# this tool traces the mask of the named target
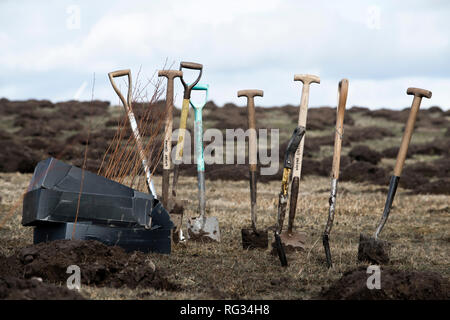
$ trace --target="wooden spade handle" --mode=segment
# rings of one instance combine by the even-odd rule
[[[304,83],[302,84],[308,84],[315,83],[320,84],[320,77],[314,75],[304,74],[295,74],[294,77],[294,81],[300,81]]]
[[[400,177],[403,168],[407,153],[408,148],[412,135],[418,111],[421,103],[422,97],[431,98],[432,92],[427,90],[416,88],[407,88],[407,95],[414,95],[414,97],[408,119],[405,128],[397,158],[394,170],[394,176]]]
[[[185,68],[197,70],[201,70],[203,67],[203,65],[198,63],[190,62],[181,61],[180,64],[181,68]]]
[[[241,90],[237,92],[238,97],[246,96],[247,98],[248,126],[250,130],[249,141],[249,154],[250,172],[257,172],[257,139],[256,130],[255,113],[254,96],[263,96],[263,91],[254,89],[255,90]]]
[[[169,173],[171,166],[172,136],[173,126],[173,110],[174,106],[173,102],[174,96],[174,79],[183,75],[182,71],[176,70],[158,70],[158,76],[167,78],[166,94],[165,125],[165,129],[163,145],[163,166],[162,189],[162,203],[167,209],[169,194],[169,183],[170,173]]]
[[[315,83],[320,84],[320,77],[314,75],[302,74],[294,74],[294,81],[301,81],[303,84],[300,103],[299,112],[298,125],[306,128],[307,116],[309,97],[310,84]],[[295,164],[293,172],[293,177],[297,177],[300,178],[302,165],[304,147],[305,139],[302,139],[298,148],[295,155]]]
[[[335,133],[335,138],[333,159],[332,168],[332,175],[334,179],[339,179],[340,163],[340,159],[342,142],[344,131],[343,123],[348,92],[348,79],[343,79],[339,82],[338,91],[338,100],[337,113]]]
[[[130,102],[131,102],[132,88],[131,70],[129,69],[124,69],[126,70],[121,70],[115,71],[108,73],[108,76],[114,90],[117,94],[125,107],[128,110]],[[125,76],[125,75],[128,76],[128,84],[129,82],[128,89],[127,100],[125,100],[125,99],[118,87],[117,87],[113,78]]]
[[[168,170],[170,169],[171,163],[170,154],[171,156],[171,149],[173,122],[173,108],[174,86],[174,78],[178,77],[182,77],[182,71],[176,70],[158,70],[158,76],[167,78],[166,103],[166,110],[165,128],[163,160],[163,169]]]
[[[138,152],[140,158],[146,175],[146,180],[149,191],[156,200],[157,197],[156,193],[152,179],[152,174],[149,166],[150,162],[146,155],[141,138],[136,120],[131,106],[132,92],[131,71],[128,69],[124,70],[121,70],[108,73],[109,78],[113,88],[121,100],[127,113],[129,121],[131,127]],[[125,100],[121,92],[114,82],[114,77],[121,77],[126,75],[128,78],[128,91],[127,100]]]

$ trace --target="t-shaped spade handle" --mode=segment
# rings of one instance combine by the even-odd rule
[[[417,88],[411,87],[407,89],[407,94],[409,95],[413,95],[420,98],[425,97],[429,99],[431,98],[432,94],[432,92],[428,90]]]
[[[423,89],[411,87],[407,89],[407,95],[414,95],[414,97],[407,122],[405,128],[397,158],[394,170],[394,176],[400,177],[406,157],[408,148],[414,128],[415,123],[417,116],[418,111],[423,97],[431,98],[433,92]]]
[[[159,70],[158,72],[158,76],[161,77],[166,77],[168,81],[167,82],[166,103],[167,108],[167,112],[171,112],[173,111],[168,108],[172,108],[173,104],[174,86],[174,78],[179,77],[181,78],[183,76],[183,72],[178,70]]]
[[[263,91],[255,89],[251,89],[247,90],[241,90],[237,92],[238,97],[243,97],[243,96],[247,97],[248,126],[250,130],[249,141],[249,154],[250,172],[257,172],[257,142],[256,131],[255,112],[254,97],[257,96],[263,97]]]
[[[181,77],[183,76],[183,72],[179,70],[159,70],[158,72],[158,76],[162,76],[166,77],[169,81],[177,77]]]
[[[239,90],[237,94],[238,94],[238,97],[246,96],[247,98],[252,99],[256,96],[260,96],[262,97],[264,92],[263,91],[263,90],[252,89],[248,89],[246,90]]]
[[[304,85],[308,85],[312,83],[315,83],[320,84],[320,77],[314,75],[304,74],[298,74],[294,75],[294,81],[301,81]]]
[[[166,106],[164,143],[163,150],[163,167],[162,190],[162,201],[163,205],[167,208],[168,202],[169,185],[169,181],[171,162],[171,146],[172,140],[173,118],[173,110],[174,106],[173,102],[174,96],[174,78],[179,77],[181,78],[183,74],[182,71],[176,70],[158,70],[158,77],[167,77],[166,96]]]

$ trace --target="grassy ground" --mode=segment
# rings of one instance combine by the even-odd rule
[[[219,219],[222,241],[218,243],[203,243],[189,242],[185,245],[175,245],[171,255],[150,254],[157,267],[167,270],[169,279],[181,286],[181,290],[174,292],[156,291],[152,289],[120,289],[83,287],[82,292],[86,297],[98,299],[307,299],[315,297],[323,287],[327,287],[345,271],[361,265],[356,258],[360,232],[372,233],[381,214],[385,199],[385,189],[378,186],[350,183],[339,183],[336,218],[331,237],[331,248],[334,260],[334,268],[327,270],[320,236],[326,221],[328,207],[329,179],[321,177],[309,176],[301,182],[296,222],[296,226],[309,234],[306,251],[289,254],[289,267],[281,268],[277,256],[272,256],[269,250],[243,251],[241,244],[241,228],[250,227],[250,213],[248,181],[207,181],[207,204],[208,214]],[[414,195],[399,188],[392,213],[381,237],[392,242],[391,265],[399,269],[436,271],[448,278],[450,274],[450,237],[448,230],[450,219],[450,210],[447,195]],[[31,178],[31,174],[0,173],[0,253],[8,255],[16,249],[32,243],[32,228],[21,226],[21,196]],[[258,184],[259,228],[269,227],[275,223],[278,183]],[[180,199],[194,199],[187,204],[186,216],[196,216],[196,179],[181,177],[179,187]],[[155,177],[156,188],[160,189],[160,177]]]
[[[336,216],[330,242],[335,266],[330,270],[326,269],[321,237],[327,218],[330,182],[328,178],[309,175],[301,182],[296,221],[296,227],[308,234],[307,245],[305,251],[288,254],[289,267],[281,268],[278,257],[271,254],[269,250],[242,250],[240,229],[250,227],[250,205],[248,181],[206,181],[208,215],[219,218],[222,239],[221,243],[203,243],[189,242],[185,245],[174,245],[171,255],[150,254],[157,267],[166,270],[169,280],[180,285],[181,291],[168,292],[151,289],[122,289],[83,287],[82,292],[86,297],[98,299],[308,299],[317,296],[323,288],[328,287],[346,271],[361,265],[356,259],[360,232],[372,234],[381,215],[386,195],[388,180],[384,186],[345,182],[339,183]],[[391,265],[397,269],[434,271],[450,278],[450,237],[449,233],[450,211],[448,195],[416,195],[411,191],[400,188],[397,192],[393,210],[381,237],[393,243],[391,255]],[[22,197],[32,174],[0,173],[0,254],[9,255],[16,250],[32,243],[32,228],[21,226]],[[400,144],[404,122],[385,118],[375,118],[363,112],[351,112],[354,125],[345,128],[376,126],[389,129],[395,136],[355,142],[350,146],[344,146],[342,155],[347,155],[350,149],[359,144],[365,144],[380,152]],[[258,185],[259,228],[266,228],[275,224],[280,181]],[[288,139],[297,122],[297,116],[275,109],[268,112],[259,113],[257,124],[263,127],[280,128],[280,144]],[[445,117],[446,124],[422,124],[417,127],[412,138],[411,145],[431,142],[435,139],[447,139],[446,132],[450,120],[447,114],[437,113],[426,117]],[[226,119],[233,124],[246,123],[244,111],[220,108],[215,110],[205,109],[205,129],[215,127]],[[178,189],[181,199],[189,199],[184,218],[197,215],[197,182],[195,177],[180,177]],[[77,121],[84,126],[88,123],[96,134],[106,132],[105,124],[108,120],[120,118],[124,111],[122,107],[105,109],[104,113],[89,118],[89,123],[82,118]],[[23,116],[4,113],[0,125],[0,129],[12,134],[20,130],[13,122]],[[334,125],[332,120],[325,128],[308,131],[306,139],[333,135]],[[406,160],[406,166],[422,161],[431,161],[441,157],[433,154],[415,154]],[[312,154],[313,159],[319,161],[333,154],[332,145],[322,145],[320,149]],[[22,144],[33,137],[24,136],[16,142],[18,152],[3,159],[15,160],[22,152]],[[79,144],[72,159],[61,159],[69,163],[81,159],[84,152],[84,144]],[[395,159],[383,158],[378,165],[386,169],[394,167]],[[65,130],[57,135],[63,140],[78,131]],[[26,128],[53,122],[38,119],[28,124]],[[49,146],[44,146],[36,161],[46,158]],[[64,112],[41,109],[53,113],[65,123]],[[161,177],[155,176],[156,189],[160,190]],[[42,135],[42,141],[54,140],[55,134],[49,136]],[[188,127],[192,129],[193,111],[189,114]],[[174,128],[179,124],[179,116],[174,116]],[[99,139],[110,143],[110,137]],[[8,139],[3,146],[12,144]],[[273,236],[269,233],[270,243]]]

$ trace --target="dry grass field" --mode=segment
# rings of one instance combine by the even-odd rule
[[[339,186],[336,219],[331,238],[331,248],[334,259],[334,268],[327,270],[320,236],[327,218],[329,179],[311,176],[302,181],[295,226],[309,234],[306,251],[288,254],[289,264],[287,268],[281,267],[277,256],[272,255],[269,250],[243,250],[241,243],[241,228],[250,226],[250,212],[248,182],[207,181],[208,214],[219,218],[222,239],[221,243],[205,243],[189,242],[185,245],[174,245],[172,255],[149,254],[158,268],[167,270],[168,280],[180,285],[181,289],[176,291],[161,291],[153,289],[118,289],[83,286],[81,291],[84,296],[94,299],[307,299],[315,297],[346,271],[364,264],[357,262],[357,250],[360,232],[372,233],[381,214],[386,194],[369,185],[342,182]],[[435,271],[450,278],[450,237],[449,233],[450,215],[448,195],[412,195],[400,188],[389,222],[381,236],[393,243],[390,265],[401,270]],[[19,205],[0,232],[0,247],[3,255],[9,255],[16,249],[32,243],[32,228],[21,227],[21,206]],[[17,201],[30,179],[30,174],[0,173],[2,204],[0,208],[3,217]],[[258,202],[261,228],[275,224],[278,182],[259,184]],[[180,198],[195,199],[197,192],[195,178],[182,178],[180,182]],[[186,216],[195,216],[197,203],[191,201],[187,208]],[[154,182],[161,181],[158,176]]]
[[[289,267],[281,267],[277,256],[271,254],[270,250],[242,250],[241,229],[250,227],[250,197],[247,178],[229,180],[217,175],[211,180],[206,171],[207,215],[218,217],[222,239],[221,243],[201,243],[189,241],[185,244],[173,245],[171,255],[149,254],[157,269],[163,270],[167,280],[176,285],[177,290],[159,290],[152,288],[114,288],[82,285],[81,295],[93,299],[309,299],[317,297],[348,270],[369,265],[356,260],[360,232],[372,234],[381,215],[387,191],[388,178],[371,178],[364,182],[354,182],[351,178],[339,182],[335,222],[330,240],[334,264],[332,269],[326,268],[321,236],[327,219],[330,179],[324,174],[308,171],[312,166],[303,169],[306,177],[302,177],[295,224],[298,230],[305,231],[308,236],[305,250],[288,254]],[[450,208],[448,192],[448,149],[441,143],[448,143],[449,112],[429,111],[419,122],[411,143],[413,152],[406,161],[404,184],[400,184],[389,220],[381,236],[392,243],[391,260],[387,267],[407,271],[415,270],[436,272],[448,280],[450,276]],[[365,145],[383,155],[374,167],[384,169],[383,174],[389,174],[396,157],[386,156],[385,150],[399,145],[405,116],[403,111],[381,116],[375,112],[355,110],[350,111],[352,125],[347,125],[350,143],[344,144],[343,156],[348,158],[346,166],[364,161],[347,157],[355,145]],[[32,175],[28,164],[24,173],[7,172],[5,165],[0,173],[0,255],[7,256],[15,254],[19,249],[33,244],[32,228],[21,226],[21,199]],[[311,112],[312,129],[308,131],[306,138],[319,143],[319,147],[310,151],[306,158],[312,162],[324,165],[324,159],[332,155],[332,146],[327,142],[320,144],[321,137],[333,136],[334,113],[331,109]],[[52,143],[33,149],[32,136],[7,140],[10,135],[22,131],[13,113],[9,113],[2,122],[3,137],[0,141],[4,149],[14,144],[34,150],[33,159],[19,160],[29,164],[48,156],[46,149],[63,142],[41,135],[38,139]],[[267,228],[275,224],[280,183],[276,178],[258,184],[259,228]],[[296,124],[295,107],[257,109],[258,122],[263,127],[273,128],[285,124],[280,131],[280,144],[284,143]],[[188,200],[184,218],[197,215],[197,183],[195,175],[181,173],[179,185],[179,198]],[[231,106],[223,112],[221,108],[206,112],[205,127],[214,127],[221,122],[220,117],[242,118],[234,124],[245,123],[245,109]],[[360,129],[374,126],[386,129],[394,134],[375,139],[358,138],[364,134]],[[72,158],[63,158],[64,162],[75,163],[82,157],[83,145],[72,151]],[[112,118],[117,118],[121,109],[110,109],[107,117],[96,115],[96,121],[106,122]],[[444,189],[420,189],[421,185],[439,180]],[[61,131],[64,139],[82,130],[75,127],[73,131]],[[99,153],[106,144],[96,143],[94,130],[93,148]],[[321,123],[320,111],[331,115],[331,121]],[[154,181],[157,190],[161,190],[161,177],[157,174]],[[91,163],[98,164],[94,153]],[[13,149],[8,155],[19,155]],[[176,127],[179,119],[176,115],[174,122]],[[407,180],[414,175],[420,178]],[[269,233],[270,243],[273,236]]]

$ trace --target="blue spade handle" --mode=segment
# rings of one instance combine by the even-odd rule
[[[205,98],[204,102],[201,104],[197,104],[190,100],[190,105],[194,108],[195,118],[194,126],[196,141],[197,170],[198,171],[204,171],[205,169],[203,151],[203,138],[202,115],[202,111],[204,106],[205,106],[208,99],[208,95],[209,85],[207,84],[196,84],[191,90],[197,90],[206,91]]]

